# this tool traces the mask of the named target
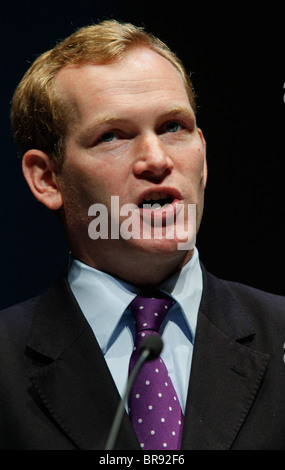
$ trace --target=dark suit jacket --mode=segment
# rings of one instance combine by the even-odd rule
[[[103,449],[120,398],[101,351],[91,330],[69,288],[66,278],[62,276],[57,283],[42,296],[0,312],[0,450],[28,450]],[[185,418],[182,449],[285,449],[285,365],[284,361],[285,325],[285,299],[238,284],[220,280],[209,274],[203,267],[204,289],[199,314]],[[125,450],[139,449],[138,442],[126,413],[116,448]]]

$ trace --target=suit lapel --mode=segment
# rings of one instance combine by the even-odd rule
[[[245,420],[259,389],[269,359],[268,355],[254,350],[249,347],[255,332],[230,292],[225,290],[221,291],[219,281],[204,272],[204,290],[198,319],[185,419],[182,449],[216,449],[230,449],[239,431]],[[247,337],[247,346],[241,344]]]
[[[42,299],[38,307],[28,346],[29,356],[36,360],[38,365],[30,375],[30,379],[42,402],[63,433],[65,433],[75,446],[81,449],[104,449],[107,438],[120,398],[99,346],[89,326],[70,291],[66,281],[63,277]],[[117,444],[117,449],[139,448],[137,440],[126,414],[125,414],[121,432]]]

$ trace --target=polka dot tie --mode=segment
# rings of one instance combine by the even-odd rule
[[[141,448],[145,450],[177,450],[181,448],[181,440],[183,424],[183,415],[178,398],[163,360],[160,357],[154,360],[144,363],[135,381],[129,397],[129,415],[139,440]],[[138,360],[139,355],[138,348],[141,341],[148,336],[153,335],[157,335],[163,321],[168,311],[175,302],[169,297],[164,294],[158,292],[148,297],[138,295],[130,305],[130,308],[134,316],[136,325],[136,333],[134,349],[130,359],[129,374]]]

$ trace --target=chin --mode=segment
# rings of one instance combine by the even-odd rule
[[[182,254],[185,250],[179,250],[178,247],[179,241],[171,239],[170,240],[166,239],[152,239],[148,240],[128,240],[132,248],[142,253],[156,255],[154,254],[177,255]]]

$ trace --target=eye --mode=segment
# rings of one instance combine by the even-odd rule
[[[174,133],[179,131],[183,128],[182,127],[178,122],[174,121],[167,123],[165,127],[166,131],[169,132]]]
[[[104,142],[108,143],[118,139],[118,137],[116,133],[112,131],[108,131],[102,135],[98,141],[99,142]]]

